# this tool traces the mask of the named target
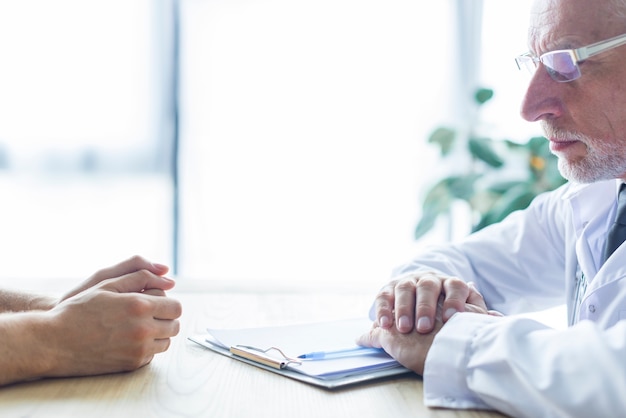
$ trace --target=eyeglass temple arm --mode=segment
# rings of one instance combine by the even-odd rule
[[[617,37],[604,41],[585,47],[579,48],[574,50],[576,57],[578,61],[582,61],[592,56],[604,51],[621,45],[626,43],[626,33]]]

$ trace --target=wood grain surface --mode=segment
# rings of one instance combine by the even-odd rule
[[[135,372],[91,377],[40,380],[0,388],[0,417],[226,417],[290,418],[327,417],[502,417],[498,413],[483,411],[460,411],[428,408],[423,405],[421,379],[414,375],[374,382],[332,391],[298,382],[216,354],[187,340],[187,336],[202,332],[208,327],[240,327],[274,325],[357,317],[366,315],[372,296],[371,292],[350,288],[318,290],[314,288],[297,287],[289,288],[274,284],[195,282],[179,280],[176,290],[169,294],[182,302],[184,311],[181,320],[181,331],[167,352],[156,356],[151,364]],[[54,289],[58,288],[48,282],[34,288]]]

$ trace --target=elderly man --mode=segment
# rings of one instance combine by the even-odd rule
[[[0,385],[44,377],[77,376],[129,371],[136,369],[149,363],[155,354],[165,351],[169,346],[171,337],[179,332],[179,323],[177,319],[181,314],[180,302],[165,296],[165,291],[174,287],[174,282],[162,276],[169,270],[165,265],[151,263],[140,257],[134,257],[126,261],[98,272],[78,287],[57,300],[49,297],[5,290],[0,290]]]
[[[526,210],[514,213],[502,222],[467,237],[463,242],[429,249],[401,268],[391,282],[379,292],[374,305],[375,327],[359,341],[364,345],[381,346],[403,364],[424,376],[425,402],[431,406],[458,408],[491,408],[516,416],[617,416],[626,408],[626,246],[614,241],[614,222],[620,226],[618,201],[623,200],[626,213],[626,191],[620,199],[621,186],[626,179],[626,4],[624,0],[535,0],[529,31],[529,52],[517,58],[518,66],[530,69],[532,74],[520,111],[524,119],[541,123],[553,153],[558,156],[560,171],[570,182],[553,192],[539,196]],[[558,331],[516,314],[563,304],[567,304],[570,327]],[[491,308],[511,316],[481,315]]]

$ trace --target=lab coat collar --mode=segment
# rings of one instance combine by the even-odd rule
[[[583,229],[592,221],[597,222],[605,227],[600,229],[596,235],[604,236],[605,232],[612,222],[609,216],[615,204],[621,180],[607,180],[589,184],[577,184],[571,183],[569,188],[563,195],[563,200],[568,200],[571,204],[574,226],[578,237]]]
[[[607,230],[614,215],[616,196],[619,187],[617,180],[607,180],[590,184],[571,184],[568,190],[563,194],[563,199],[568,200],[572,209],[572,220],[577,239],[576,250],[578,261],[581,269],[589,280],[595,277],[602,263],[602,254]]]

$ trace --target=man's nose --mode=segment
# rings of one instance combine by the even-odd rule
[[[522,101],[520,112],[521,116],[526,120],[531,122],[557,118],[563,114],[563,103],[560,94],[567,83],[560,83],[552,79],[542,64],[540,64],[533,75],[529,83]]]

